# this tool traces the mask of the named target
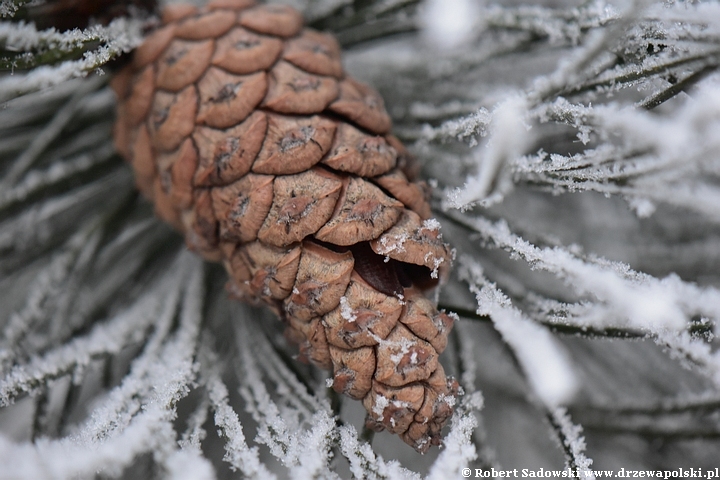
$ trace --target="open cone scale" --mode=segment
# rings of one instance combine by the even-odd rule
[[[446,376],[438,359],[446,344],[453,320],[423,295],[446,277],[452,256],[430,215],[426,184],[414,181],[413,161],[398,140],[390,135],[391,121],[377,92],[344,74],[335,38],[303,27],[302,15],[290,7],[258,5],[248,0],[214,0],[202,9],[182,4],[165,8],[162,24],[134,54],[133,61],[112,80],[119,100],[115,136],[116,147],[134,168],[138,189],[154,203],[157,215],[184,233],[188,246],[209,260],[223,262],[230,276],[229,291],[242,300],[269,305],[286,323],[286,337],[299,345],[301,357],[333,372],[333,389],[363,402],[369,427],[397,434],[421,453],[440,441],[440,431],[452,414],[458,383]]]

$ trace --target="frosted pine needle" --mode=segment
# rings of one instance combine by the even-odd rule
[[[396,438],[373,433],[364,423],[365,408],[328,387],[328,374],[303,363],[271,313],[227,299],[225,271],[192,257],[178,235],[155,219],[151,205],[137,196],[130,169],[113,151],[114,98],[106,83],[115,72],[110,63],[141,43],[147,18],[124,18],[72,31],[46,30],[18,20],[28,2],[0,0],[0,173],[0,436],[0,479],[75,478],[331,478],[406,479],[462,477],[462,469],[541,468],[590,479],[593,469],[672,470],[689,466],[709,470],[717,466],[720,365],[717,340],[720,305],[720,76],[720,6],[715,2],[609,1],[569,2],[455,2],[476,7],[456,32],[441,15],[426,15],[437,2],[408,0],[294,0],[313,29],[335,33],[344,50],[343,69],[381,92],[399,138],[418,159],[420,177],[436,188],[431,203],[444,239],[457,248],[456,271],[438,295],[440,306],[459,323],[447,339],[441,367],[460,381],[463,389],[441,447],[422,456]],[[346,296],[338,319],[363,322],[363,307]],[[436,223],[427,223],[427,233],[438,232]],[[384,394],[387,405],[403,403]],[[410,236],[397,241],[407,250]]]

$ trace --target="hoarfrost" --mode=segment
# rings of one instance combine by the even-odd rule
[[[455,415],[452,418],[450,430],[444,442],[444,449],[428,473],[427,480],[442,480],[451,476],[462,476],[462,468],[477,458],[476,448],[472,441],[472,432],[477,426],[477,422],[471,409]]]
[[[399,462],[394,460],[389,462],[384,461],[382,457],[377,455],[373,449],[369,444],[359,441],[356,430],[350,425],[346,425],[339,428],[340,438],[340,446],[342,453],[349,461],[352,474],[357,478],[404,480],[421,480],[421,475],[402,467]]]
[[[346,296],[342,296],[340,299],[340,305],[341,309],[340,311],[342,318],[349,322],[354,322],[357,318],[355,312],[349,304]]]
[[[553,338],[547,329],[523,316],[519,310],[513,307],[508,298],[484,278],[481,266],[474,263],[470,258],[461,259],[461,275],[469,281],[478,303],[477,314],[488,315],[506,343],[512,348],[529,381],[538,397],[550,408],[570,402],[578,389],[578,382],[566,352]]]
[[[524,119],[527,107],[525,99],[521,97],[514,97],[503,102],[493,111],[490,126],[490,135],[485,149],[476,148],[474,152],[475,161],[477,165],[475,174],[470,176],[463,187],[448,193],[447,200],[447,208],[454,208],[466,210],[478,202],[482,205],[487,206],[499,201],[509,190],[512,184],[506,173],[502,173],[507,171],[506,165],[512,162],[521,155],[527,144],[530,140]]]
[[[102,72],[106,63],[140,43],[146,20],[128,17],[77,31],[42,30],[21,21],[0,23],[0,44],[6,73],[0,78],[0,164],[0,312],[0,479],[117,477],[224,478],[236,471],[242,478],[329,478],[408,479],[461,477],[463,468],[500,469],[523,465],[560,471],[564,462],[578,478],[590,475],[590,468],[608,464],[639,468],[715,467],[718,431],[720,272],[720,5],[716,2],[501,2],[448,2],[404,0],[294,0],[315,28],[334,32],[347,49],[343,59],[350,73],[381,90],[393,117],[395,134],[407,144],[436,191],[437,220],[424,220],[423,229],[442,232],[459,253],[458,269],[436,298],[458,319],[441,359],[445,371],[459,379],[464,396],[437,398],[437,406],[454,404],[455,412],[440,449],[420,458],[396,438],[364,429],[358,403],[336,395],[327,374],[297,363],[273,315],[226,300],[223,273],[185,253],[179,237],[153,219],[149,205],[136,197],[130,172],[113,153],[109,136],[113,103]],[[399,405],[390,392],[377,398],[373,416]],[[405,237],[384,237],[381,256],[404,248]],[[10,15],[27,2],[1,0],[0,15]],[[355,316],[343,298],[340,312],[348,320]],[[64,61],[47,60],[50,50],[63,55]]]
[[[584,438],[581,434],[583,430],[581,426],[573,424],[571,419],[565,408],[558,408],[552,412],[552,421],[559,427],[563,437],[562,441],[568,457],[568,463],[567,467],[576,472],[579,478],[588,479],[595,479],[595,475],[590,468],[594,461],[585,456],[586,443]]]
[[[34,24],[0,22],[0,40],[7,50],[28,52],[42,47],[59,51],[73,50],[84,44],[100,43],[95,49],[83,52],[81,59],[64,61],[55,66],[40,65],[26,73],[0,77],[0,103],[30,92],[49,88],[75,77],[84,77],[90,73],[97,70],[105,64],[122,53],[127,53],[139,45],[143,38],[142,31],[144,21],[139,19],[117,18],[107,26],[96,25],[83,30],[76,29],[61,33],[54,30],[36,31]]]
[[[428,231],[432,232],[436,232],[440,230],[441,226],[440,222],[433,218],[429,219],[427,219],[423,221],[421,228]]]

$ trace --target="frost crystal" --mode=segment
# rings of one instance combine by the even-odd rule
[[[434,231],[439,231],[441,227],[441,226],[440,222],[436,219],[435,218],[431,218],[431,219],[424,220],[422,224],[422,229],[425,230],[433,232]]]
[[[340,299],[341,316],[349,322],[353,322],[357,319],[357,315],[355,313],[354,309],[350,306],[348,302],[347,297],[343,296]]]

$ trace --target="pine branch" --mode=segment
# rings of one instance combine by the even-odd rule
[[[182,246],[182,239],[154,217],[151,205],[136,192],[130,170],[115,153],[110,139],[116,99],[107,86],[111,62],[135,49],[154,20],[137,15],[78,30],[44,29],[10,18],[32,7],[23,0],[2,0],[0,31],[0,138],[0,465],[0,478],[88,478],[224,478],[236,471],[244,478],[357,478],[406,479],[462,477],[462,468],[502,470],[524,465],[558,471],[566,467],[578,479],[607,462],[633,459],[640,469],[671,469],[689,462],[708,469],[717,446],[720,379],[717,335],[720,327],[719,226],[720,93],[718,75],[720,9],[716,3],[604,2],[478,6],[465,0],[446,3],[468,6],[467,35],[443,51],[445,36],[463,22],[427,17],[429,0],[296,0],[313,27],[337,33],[346,50],[343,62],[349,73],[380,89],[394,121],[394,131],[415,153],[424,178],[435,184],[435,215],[442,221],[445,239],[457,248],[455,274],[441,294],[441,308],[459,315],[441,362],[463,387],[451,426],[443,432],[444,446],[423,457],[364,425],[362,407],[326,388],[327,373],[297,362],[273,314],[237,305],[219,288],[227,279],[221,268],[207,268]]]

